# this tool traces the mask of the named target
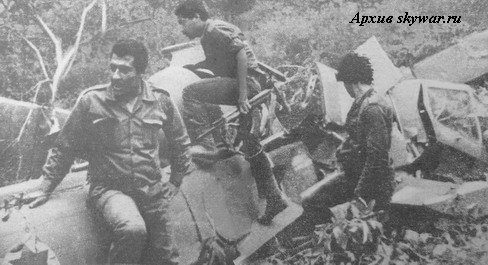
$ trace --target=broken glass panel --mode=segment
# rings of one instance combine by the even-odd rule
[[[468,91],[448,89],[433,87],[429,87],[428,91],[429,97],[429,102],[435,119],[440,123],[449,128],[454,130],[464,136],[475,140],[479,140],[480,136],[477,129],[476,117],[477,117],[474,105]]]

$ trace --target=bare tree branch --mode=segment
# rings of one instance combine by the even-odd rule
[[[29,46],[34,50],[39,61],[44,75],[47,80],[50,80],[50,78],[45,65],[44,61],[40,52],[38,48],[30,41],[27,38],[23,37],[24,41],[26,41]]]
[[[99,0],[94,0],[83,10],[82,14],[79,28],[77,34],[76,40],[74,45],[68,49],[68,53],[65,53],[61,61],[58,61],[58,66],[55,74],[53,77],[53,83],[52,90],[53,88],[52,98],[51,102],[54,102],[56,95],[59,81],[66,76],[76,58],[77,53],[85,25],[86,17],[88,13],[94,6]]]
[[[106,32],[107,28],[107,5],[105,0],[100,0],[100,2],[102,15],[101,32],[103,36]]]
[[[80,23],[74,44],[64,51],[63,50],[61,39],[57,37],[49,27],[43,20],[42,17],[34,12],[34,8],[27,0],[22,2],[26,7],[36,22],[50,38],[55,47],[55,53],[56,67],[52,79],[48,79],[38,82],[35,88],[36,92],[35,101],[38,104],[41,100],[41,95],[43,101],[41,109],[32,108],[23,124],[18,136],[15,140],[18,146],[21,157],[18,165],[17,178],[28,175],[29,178],[38,173],[32,166],[37,160],[42,159],[43,154],[37,152],[44,152],[44,147],[40,144],[45,136],[46,128],[50,131],[54,128],[56,123],[51,121],[55,120],[54,111],[54,104],[60,81],[64,78],[69,71],[76,57],[80,44],[88,13],[98,2],[103,0],[94,0],[83,10]],[[43,60],[39,51],[35,45],[25,37],[23,38],[36,53],[39,60],[45,76],[49,77]],[[43,93],[44,84],[48,85],[51,93],[50,97],[47,101]],[[104,17],[102,23],[106,23],[106,15]],[[102,2],[102,10],[104,4]],[[102,29],[106,28],[106,24]],[[106,13],[106,7],[104,11]]]
[[[19,143],[23,134],[24,134],[29,118],[30,115],[32,115],[32,113],[30,110],[28,115],[20,130],[18,135],[14,140],[14,142]],[[34,87],[34,88],[36,91],[34,99],[35,98],[36,98],[43,84],[50,81],[50,79],[46,79],[38,82],[36,84]]]
[[[56,61],[61,61],[62,59],[62,44],[60,39],[58,39],[52,31],[43,20],[39,15],[35,14],[34,16],[36,20],[40,25],[42,28],[48,35],[51,39],[55,46],[55,49]]]

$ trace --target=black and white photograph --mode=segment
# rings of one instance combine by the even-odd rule
[[[488,264],[488,0],[38,0],[0,0],[0,265],[85,265],[114,264],[139,265],[428,265]]]

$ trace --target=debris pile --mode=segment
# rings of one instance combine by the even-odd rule
[[[340,207],[345,212],[342,217],[336,218],[333,223],[317,226],[313,235],[293,239],[293,246],[288,248],[280,247],[275,254],[267,259],[267,264],[379,264],[383,265],[424,264],[488,264],[488,220],[478,220],[468,217],[462,220],[438,219],[430,231],[416,232],[417,228],[392,228],[387,225],[384,229],[378,219],[382,215],[371,211],[373,205],[366,205],[361,202],[351,202]]]

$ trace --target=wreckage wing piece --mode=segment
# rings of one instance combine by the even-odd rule
[[[189,264],[197,259],[201,247],[198,234],[195,229],[196,225],[203,240],[215,235],[215,230],[228,241],[244,238],[238,247],[243,256],[239,258],[244,264],[247,257],[274,236],[301,213],[301,207],[295,204],[278,215],[270,228],[256,224],[256,220],[264,210],[265,201],[258,197],[255,181],[251,175],[248,162],[240,154],[227,159],[219,161],[210,168],[204,169],[196,169],[186,176],[178,194],[172,201],[170,211],[174,225],[175,242],[179,250],[182,264]],[[59,259],[61,264],[105,264],[110,243],[110,234],[97,215],[88,209],[85,202],[88,194],[88,186],[86,182],[86,171],[69,174],[55,191],[47,203],[37,208],[31,209],[25,206],[18,212],[13,212],[8,220],[0,225],[0,258],[4,256],[10,248],[21,241],[24,235],[23,216],[25,216],[34,232],[52,249]],[[278,164],[282,163],[285,170],[284,179],[294,177],[296,181],[305,182],[306,178],[315,178],[310,158],[303,156],[303,149],[293,145],[288,145],[281,151],[292,155],[274,159]],[[13,185],[0,188],[0,202],[10,199],[12,195],[37,190],[41,180],[34,180]],[[289,186],[292,182],[284,181],[283,185],[292,199],[296,197],[293,193],[303,191]],[[4,206],[0,204],[0,214],[4,213]],[[163,175],[169,177],[168,166]],[[191,213],[186,203],[191,207]]]
[[[474,33],[460,40],[457,44],[450,47],[415,64],[412,69],[416,77],[422,79],[428,79],[441,80],[459,83],[466,83],[487,73],[488,65],[488,30],[478,33]]]
[[[405,205],[417,207],[425,207],[436,212],[449,215],[456,217],[471,215],[476,215],[472,217],[479,217],[488,214],[488,205],[485,198],[488,196],[488,182],[482,181],[466,182],[462,184],[457,184],[445,182],[441,182],[417,178],[404,174],[399,176],[397,172],[397,181],[399,181],[396,191],[392,199],[392,204],[397,205]]]
[[[268,226],[264,226],[256,222],[253,223],[250,230],[251,231],[247,237],[238,247],[239,253],[240,251],[240,256],[234,260],[234,264],[238,265],[251,264],[255,264],[252,255],[262,246],[266,243],[271,240],[281,231],[299,217],[303,210],[300,206],[292,203],[291,206],[286,209],[275,217],[274,222]]]
[[[220,161],[210,170],[196,170],[186,177],[180,189],[186,196],[196,219],[193,221],[181,192],[173,199],[170,210],[174,227],[175,240],[180,253],[181,264],[189,264],[197,258],[200,247],[195,227],[196,222],[203,238],[215,235],[212,226],[224,237],[230,241],[249,233],[252,224],[259,215],[260,209],[264,207],[263,202],[258,199],[254,181],[250,174],[249,166],[242,156],[235,156],[226,160]],[[30,209],[26,205],[18,212],[14,211],[6,222],[0,223],[0,259],[7,253],[9,249],[19,243],[25,235],[23,215],[29,223],[31,230],[55,252],[61,264],[105,264],[110,245],[110,234],[98,215],[88,209],[86,203],[88,188],[86,181],[86,171],[69,174],[58,187],[47,203],[37,208]],[[0,201],[23,191],[36,190],[41,181],[35,180],[28,182],[0,188]],[[0,214],[5,210],[1,209]]]

